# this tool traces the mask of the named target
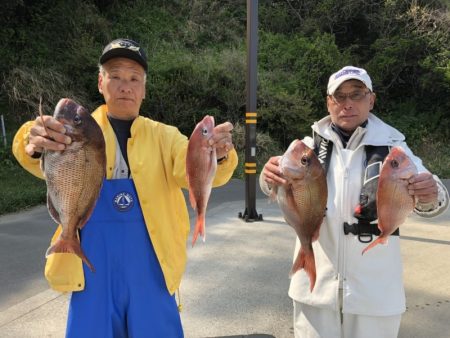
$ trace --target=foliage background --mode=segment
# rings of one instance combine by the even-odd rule
[[[196,123],[206,114],[214,115],[219,123],[228,120],[237,125],[235,136],[237,149],[243,154],[245,107],[246,47],[246,1],[240,0],[72,0],[11,0],[2,2],[0,20],[0,60],[0,113],[5,116],[9,144],[20,123],[35,117],[40,96],[43,96],[45,111],[50,114],[59,98],[72,97],[91,110],[103,102],[97,88],[97,61],[104,45],[116,37],[127,37],[139,41],[146,50],[149,58],[149,72],[146,99],[141,111],[143,115],[177,126],[184,133],[189,135]],[[450,136],[450,14],[447,0],[259,0],[258,108],[258,170],[270,155],[281,153],[293,139],[309,135],[311,123],[326,115],[325,92],[328,76],[342,66],[350,64],[366,68],[372,77],[377,98],[374,112],[406,134],[408,143],[423,160],[429,169],[442,177],[450,177],[450,148],[447,141]],[[17,165],[7,148],[0,152],[0,179],[10,177],[9,169],[16,174]],[[242,175],[242,166],[236,174]],[[37,189],[44,190],[37,182]]]

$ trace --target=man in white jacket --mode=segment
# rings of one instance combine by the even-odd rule
[[[328,200],[326,214],[320,229],[319,240],[313,243],[317,273],[317,278],[314,289],[310,292],[309,279],[304,270],[298,271],[291,279],[289,294],[294,304],[294,325],[295,337],[348,338],[397,338],[400,325],[401,315],[405,310],[405,296],[403,284],[399,236],[391,235],[386,246],[379,246],[362,255],[362,251],[367,245],[367,236],[371,241],[376,238],[376,231],[367,235],[368,229],[358,232],[359,221],[354,214],[355,206],[359,205],[368,154],[366,148],[370,146],[380,149],[399,145],[403,147],[418,169],[418,173],[409,180],[409,191],[417,201],[414,212],[422,217],[431,217],[441,214],[447,209],[449,202],[448,192],[440,180],[424,167],[421,160],[413,154],[404,141],[404,135],[378,118],[370,112],[374,106],[375,98],[370,77],[364,69],[348,66],[330,76],[327,91],[327,106],[329,115],[312,126],[315,139],[329,141],[327,165]],[[272,186],[286,183],[280,175],[279,156],[274,156],[266,163],[260,177],[260,187],[268,195]],[[308,137],[303,141],[311,147],[319,147],[312,138]],[[353,226],[353,232],[344,231],[344,224]],[[300,245],[298,238],[294,255],[296,258]]]

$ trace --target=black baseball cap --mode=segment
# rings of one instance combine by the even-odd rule
[[[135,61],[141,65],[147,73],[148,68],[147,59],[146,55],[144,51],[137,42],[129,39],[124,39],[120,38],[112,41],[104,48],[101,56],[99,60],[100,64],[103,64],[109,60],[113,58],[122,57],[130,59]]]

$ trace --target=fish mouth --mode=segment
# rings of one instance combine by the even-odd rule
[[[74,132],[75,130],[75,128],[71,125],[67,123],[65,123],[63,124],[66,130],[66,134],[70,134]]]
[[[63,124],[63,125],[66,130],[66,134],[72,133],[75,129],[70,123],[67,119],[63,118],[59,118],[61,119],[58,119],[61,124]]]

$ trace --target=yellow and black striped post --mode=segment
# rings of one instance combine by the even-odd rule
[[[247,97],[245,123],[245,198],[246,205],[244,213],[240,212],[238,216],[248,222],[262,220],[262,215],[257,213],[256,208],[256,175],[257,171],[256,162],[256,130],[257,120],[256,105],[257,101],[256,97],[257,89],[257,57],[258,31],[258,0],[247,0],[247,79],[246,83]]]

